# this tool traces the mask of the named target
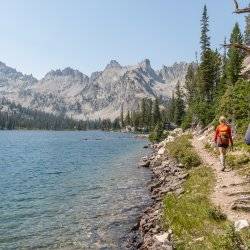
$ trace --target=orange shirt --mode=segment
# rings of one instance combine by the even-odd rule
[[[221,124],[217,126],[215,133],[214,139],[215,143],[229,145],[229,141],[230,142],[232,146],[233,145],[232,134],[231,135],[231,130],[230,126],[229,126],[226,124]]]

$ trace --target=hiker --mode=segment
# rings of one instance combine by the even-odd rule
[[[230,126],[226,123],[226,118],[223,116],[222,115],[219,119],[219,123],[221,123],[217,126],[215,134],[214,139],[215,144],[217,145],[220,153],[220,161],[222,166],[221,170],[224,171],[226,167],[225,166],[225,159],[228,146],[229,146],[230,143],[232,148],[233,146],[233,141],[232,137],[231,130]]]
[[[247,145],[250,145],[250,123],[249,125],[245,135],[245,141]]]

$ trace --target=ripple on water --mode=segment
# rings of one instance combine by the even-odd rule
[[[145,185],[151,176],[147,169],[137,168],[138,159],[146,152],[143,148],[146,142],[131,135],[127,134],[98,132],[68,132],[36,131],[0,131],[0,169],[1,173],[0,188],[0,249],[68,249],[118,249],[125,236],[136,220],[144,206],[150,201]]]

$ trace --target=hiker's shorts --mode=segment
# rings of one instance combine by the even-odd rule
[[[229,145],[227,144],[218,144],[217,146],[219,147],[228,148]]]

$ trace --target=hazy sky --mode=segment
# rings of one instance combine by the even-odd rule
[[[22,72],[28,74],[32,74],[40,79],[49,70],[70,66],[78,69],[84,73],[89,74],[94,71],[101,70],[111,59],[115,59],[123,65],[137,63],[145,58],[149,58],[153,67],[157,69],[163,64],[169,65],[177,61],[190,61],[195,59],[195,51],[199,48],[200,22],[203,5],[207,4],[210,21],[210,27],[213,47],[219,47],[225,36],[229,35],[234,24],[237,20],[244,28],[244,15],[231,14],[234,8],[232,0],[96,0],[0,0],[1,5],[0,12],[0,60]],[[242,6],[247,6],[249,1],[238,0]]]

